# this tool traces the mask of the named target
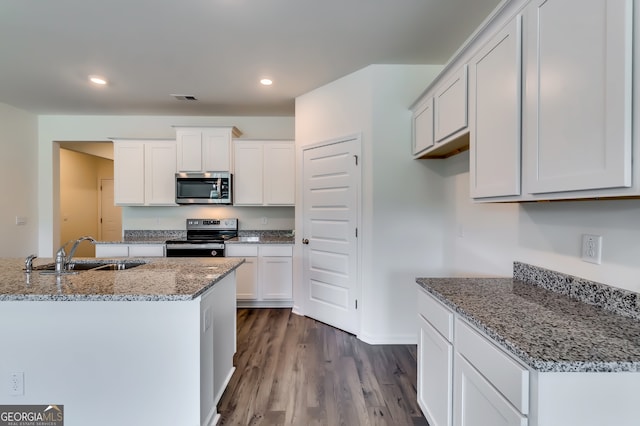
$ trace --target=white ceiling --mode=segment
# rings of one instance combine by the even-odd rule
[[[129,115],[293,115],[296,97],[370,64],[444,64],[501,0],[1,0],[0,7],[0,102],[38,114]],[[89,74],[105,75],[110,81],[107,87],[94,88],[86,80]],[[169,94],[193,95],[199,99],[194,102],[178,101]],[[257,81],[264,76],[273,79],[273,86],[263,87]]]

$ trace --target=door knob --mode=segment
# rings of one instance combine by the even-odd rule
[[[302,240],[303,245],[304,244],[309,244],[309,240],[305,238]]]

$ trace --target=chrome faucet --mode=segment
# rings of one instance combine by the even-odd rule
[[[81,242],[87,240],[91,242],[91,243],[95,243],[96,241],[93,237],[89,236],[82,236],[77,239],[72,246],[72,247],[65,261],[65,266],[69,265],[77,249],[77,248]]]
[[[58,274],[63,272],[66,268],[66,254],[64,248],[70,242],[66,242],[63,246],[62,245],[56,253],[55,260],[55,272]]]
[[[89,236],[83,236],[75,240],[68,255],[66,253],[64,249],[67,245],[73,241],[73,239],[62,245],[56,253],[55,262],[55,269],[56,273],[60,273],[68,269],[72,259],[78,247],[81,242],[87,240],[93,243],[97,242],[93,237]]]
[[[33,260],[38,257],[37,256],[36,254],[30,254],[25,260],[25,271],[28,273],[32,272],[33,264]]]

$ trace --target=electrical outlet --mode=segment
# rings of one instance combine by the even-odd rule
[[[597,264],[601,264],[602,246],[602,236],[596,235],[586,234],[582,234],[582,260],[586,262]]]
[[[9,395],[24,395],[24,372],[13,372],[9,374]]]

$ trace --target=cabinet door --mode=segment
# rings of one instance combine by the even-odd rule
[[[129,257],[129,246],[126,244],[96,244],[95,249],[95,256],[98,258],[124,257]]]
[[[455,426],[526,426],[528,422],[527,418],[521,414],[503,398],[501,394],[474,369],[463,357],[455,353],[455,382],[454,416]]]
[[[237,141],[235,144],[234,157],[234,178],[233,182],[234,190],[234,205],[263,205],[263,144],[255,142],[241,142]]]
[[[130,244],[128,249],[129,253],[129,257],[165,257],[165,244]]]
[[[176,144],[172,141],[167,142],[149,142],[145,144],[145,205],[175,205],[175,183],[176,161]]]
[[[261,298],[265,300],[272,300],[277,299],[288,300],[292,299],[292,257],[260,257],[260,263],[259,267],[261,283]]]
[[[433,146],[434,144],[434,130],[433,126],[434,122],[433,101],[431,96],[426,102],[417,108],[413,115],[412,121],[413,127],[413,155],[417,154]]]
[[[459,131],[464,130],[467,126],[467,98],[468,94],[467,87],[467,65],[464,65],[461,69],[452,75],[451,78],[441,85],[438,89],[435,96],[435,141],[438,142],[443,140]]]
[[[530,194],[605,188],[627,187],[631,185],[631,155],[632,37],[632,0],[534,0],[527,8],[525,18],[525,77],[526,81],[524,126],[525,166],[525,188]]]
[[[295,147],[293,142],[288,143],[267,143],[264,147],[264,174],[263,178],[264,194],[264,202],[268,205],[295,205]]]
[[[469,105],[470,119],[470,195],[475,198],[520,195],[521,158],[521,17],[518,16],[493,38],[470,62],[469,81],[471,96]]]
[[[202,132],[198,129],[180,129],[176,131],[177,145],[177,158],[176,160],[177,170],[181,172],[197,172],[203,170],[202,157],[203,148],[202,145]]]
[[[452,387],[453,367],[453,352],[452,345],[443,337],[423,318],[419,315],[419,326],[417,386],[417,392],[418,402],[429,424],[433,426],[452,426],[453,395]]]
[[[145,194],[145,164],[144,143],[138,142],[114,141],[114,201],[116,205],[143,205]]]
[[[236,295],[238,300],[258,300],[258,263],[256,257],[245,257],[245,262],[236,269],[236,280],[237,291]]]
[[[226,129],[204,129],[202,132],[202,163],[203,171],[229,171],[230,169],[231,147],[230,149],[231,142],[230,131]]]

